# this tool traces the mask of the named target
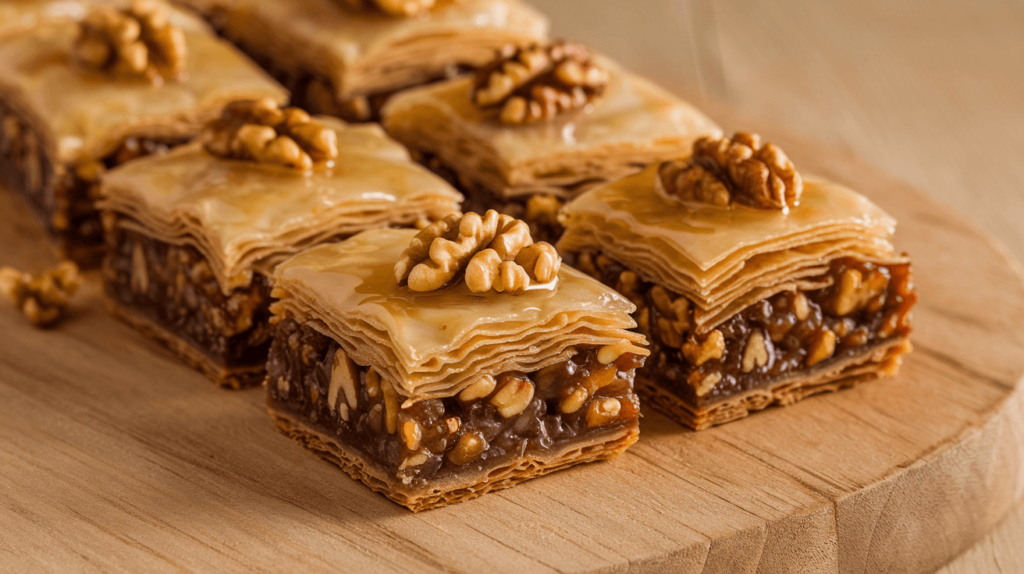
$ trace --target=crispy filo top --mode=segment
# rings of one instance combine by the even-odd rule
[[[291,69],[301,69],[331,80],[341,101],[357,96],[391,91],[442,77],[454,65],[478,66],[488,61],[496,50],[506,45],[520,45],[546,40],[549,26],[547,18],[521,0],[466,0],[458,2],[439,2],[436,8],[413,17],[399,18],[379,13],[353,11],[338,0],[182,0],[204,14],[217,14],[232,33],[253,44],[272,46],[275,64]]]
[[[515,295],[493,292],[474,295],[462,281],[440,290],[420,294],[398,284],[394,275],[395,263],[416,234],[415,230],[382,229],[364,232],[344,242],[317,246],[280,265],[274,275],[275,315],[296,318],[335,340],[357,364],[374,368],[406,397],[413,399],[451,397],[484,375],[496,375],[509,371],[531,372],[567,360],[579,345],[610,345],[626,341],[638,345],[647,345],[643,336],[629,330],[636,326],[630,315],[636,306],[606,286],[563,264],[555,281],[530,287],[526,292]]]
[[[891,240],[897,222],[863,196],[843,186],[817,178],[806,177],[801,202],[787,212],[740,206],[722,207],[681,201],[665,195],[658,184],[657,165],[640,173],[583,194],[564,208],[563,216],[568,229],[557,245],[560,251],[598,250],[626,264],[644,279],[686,296],[696,305],[694,317],[698,332],[706,332],[750,305],[785,290],[813,290],[831,284],[826,275],[831,260],[847,257],[881,263],[895,263],[907,261],[895,252]]]
[[[462,196],[440,178],[410,160],[407,150],[386,136],[378,125],[347,125],[333,118],[316,118],[337,133],[338,155],[332,167],[320,167],[304,174],[290,168],[213,156],[196,143],[178,147],[163,156],[152,156],[133,161],[105,174],[99,208],[128,216],[119,219],[119,225],[165,242],[195,246],[209,261],[224,292],[251,283],[253,270],[269,274],[275,263],[303,249],[333,237],[350,235],[370,228],[391,225],[410,225],[422,218],[441,218],[458,211]]]
[[[183,30],[189,55],[186,72],[181,79],[169,79],[159,86],[143,79],[114,77],[95,71],[84,69],[73,61],[72,51],[79,29],[76,21],[41,25],[0,42],[0,98],[21,112],[51,155],[59,164],[101,158],[113,152],[128,137],[163,139],[186,139],[195,135],[204,123],[217,116],[226,103],[234,100],[270,97],[282,103],[288,99],[287,92],[232,46],[212,33],[198,18],[169,7],[171,22]],[[73,7],[87,13],[82,2],[70,2]]]
[[[609,79],[604,93],[588,110],[563,115],[551,121],[510,127],[495,120],[493,112],[478,107],[470,99],[473,78],[462,78],[405,91],[390,99],[382,111],[382,123],[394,137],[411,148],[429,152],[460,174],[507,198],[542,193],[566,198],[605,182],[628,175],[653,162],[689,155],[693,142],[701,136],[722,134],[715,123],[697,109],[643,78],[631,74],[607,58],[595,57],[595,61],[608,71]]]

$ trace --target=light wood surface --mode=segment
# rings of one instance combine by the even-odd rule
[[[863,189],[900,220],[898,246],[915,254],[915,278],[922,299],[915,313],[915,350],[899,377],[764,413],[708,431],[693,434],[652,413],[644,417],[641,442],[612,462],[572,469],[458,506],[413,515],[369,491],[272,430],[259,392],[223,392],[100,311],[95,280],[89,283],[72,320],[55,333],[30,330],[7,304],[0,308],[0,557],[8,570],[276,570],[408,572],[583,572],[639,570],[655,572],[928,571],[951,561],[1000,523],[1024,490],[1024,395],[1016,388],[1024,367],[1024,286],[1017,271],[983,233],[957,215],[856,160],[795,139],[777,138],[802,167]],[[4,192],[0,196],[0,262],[39,268],[49,256],[22,236],[38,234],[25,210]],[[716,108],[727,127],[736,120]]]

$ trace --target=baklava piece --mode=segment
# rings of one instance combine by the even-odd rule
[[[896,253],[891,241],[896,222],[870,201],[845,187],[817,178],[803,179],[780,149],[754,135],[740,133],[731,138],[698,140],[691,158],[652,166],[640,173],[586,193],[566,206],[562,215],[568,229],[557,246],[580,269],[614,287],[637,305],[637,323],[651,341],[652,358],[636,379],[645,402],[697,430],[727,422],[774,404],[786,406],[815,393],[831,391],[898,371],[901,356],[909,351],[910,311],[916,299],[908,257]]]
[[[337,116],[349,121],[376,120],[381,104],[394,92],[472,70],[487,62],[495,50],[507,45],[520,46],[547,39],[548,19],[521,0],[256,0],[180,0],[205,15],[220,32],[246,52],[293,92],[293,103],[315,113]]]
[[[561,43],[504,51],[475,75],[406,91],[392,98],[383,110],[383,123],[391,135],[411,149],[419,160],[450,180],[468,197],[464,210],[482,213],[491,208],[527,220],[535,236],[552,241],[562,232],[555,215],[565,201],[594,186],[635,173],[649,164],[687,155],[696,138],[720,133],[714,123],[696,109],[640,77],[630,74],[607,59],[592,55],[580,45]]]
[[[280,265],[275,275],[275,336],[268,362],[268,408],[279,430],[397,503],[417,511],[462,501],[576,464],[614,457],[638,438],[638,400],[633,391],[633,375],[647,354],[644,336],[632,331],[634,305],[599,282],[561,263],[551,244],[531,242],[526,224],[492,211],[483,217],[473,214],[445,219],[420,232],[394,229],[367,231],[344,242],[316,247]]]
[[[60,2],[65,14],[80,14],[80,21],[42,21],[31,29],[0,41],[0,183],[23,195],[34,207],[57,240],[62,255],[85,264],[96,264],[102,255],[102,230],[95,204],[100,176],[108,169],[140,156],[160,153],[195,136],[205,122],[217,116],[227,102],[237,99],[270,97],[284,103],[287,92],[227,42],[216,37],[202,21],[154,0],[138,0],[128,3],[70,1]],[[44,10],[53,3],[29,3]]]
[[[222,386],[238,388],[261,382],[271,335],[269,325],[270,275],[278,262],[306,248],[375,227],[408,226],[457,213],[461,196],[440,178],[410,160],[407,152],[375,125],[349,126],[330,118],[312,118],[297,108],[281,109],[270,99],[230,103],[221,118],[210,123],[199,142],[181,146],[163,155],[144,158],[110,171],[104,178],[100,204],[109,251],[103,266],[106,299],[112,313],[163,344]]]

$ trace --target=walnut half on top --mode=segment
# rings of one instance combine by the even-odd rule
[[[185,36],[181,29],[171,23],[166,6],[153,0],[134,0],[129,8],[120,10],[108,5],[97,6],[80,22],[80,30],[73,47],[73,57],[84,67],[121,76],[145,77],[156,84],[165,78],[178,79],[186,72],[187,50]]]
[[[609,80],[607,71],[594,62],[589,51],[583,45],[557,42],[546,46],[536,45],[518,49],[507,47],[499,53],[494,61],[479,70],[475,78],[471,97],[474,103],[483,109],[500,108],[500,121],[508,126],[549,120],[562,113],[583,108],[603,94]]]
[[[762,142],[759,135],[738,131],[732,138],[701,137],[693,144],[693,155],[689,159],[664,162],[659,169],[659,179],[666,193],[684,200],[693,201],[724,207],[735,203],[757,208],[788,211],[789,207],[798,205],[803,188],[802,178],[784,152],[774,144]]]
[[[234,102],[225,107],[221,117],[208,123],[201,136],[205,150],[220,157],[272,164],[307,172],[316,164],[327,165],[338,156],[337,135],[335,131],[312,119],[305,111],[295,107],[281,108],[271,97],[258,100],[244,100]]]
[[[400,285],[407,285],[412,291],[425,292],[440,289],[450,284],[462,272],[467,286],[473,293],[482,293],[492,290],[512,294],[524,292],[531,284],[552,282],[556,277],[562,261],[553,246],[545,242],[533,243],[527,223],[490,209],[483,217],[475,213],[461,215],[453,214],[426,227],[415,236],[396,264],[395,273]]]

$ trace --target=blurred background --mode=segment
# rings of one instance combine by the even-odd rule
[[[1024,81],[1024,0],[613,0],[531,0],[552,17],[555,35],[581,40],[690,99],[722,102],[742,115],[859,156],[895,176],[946,201],[997,236],[1019,260],[1024,260]],[[744,127],[725,125],[726,131]]]

